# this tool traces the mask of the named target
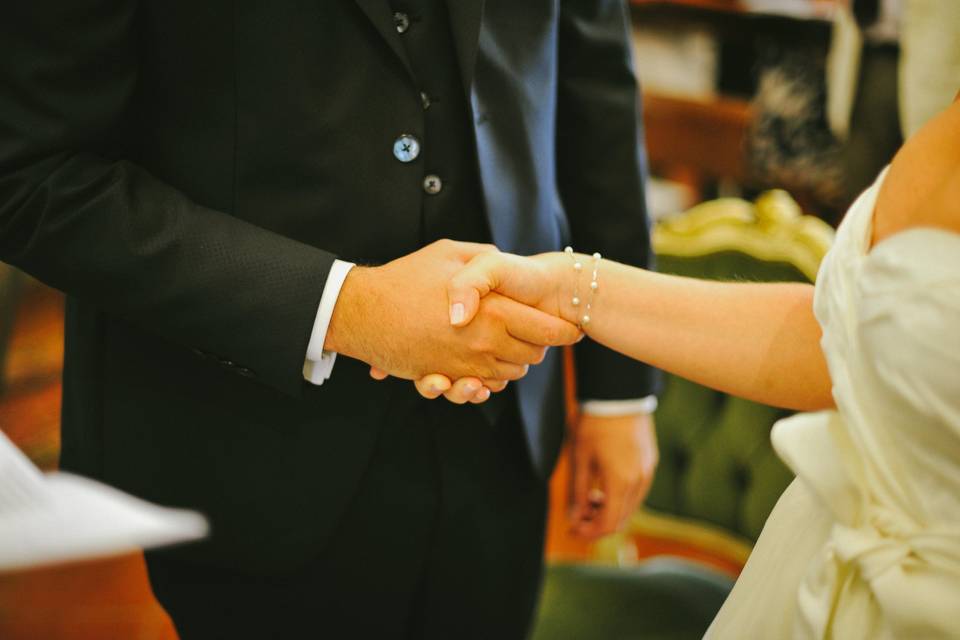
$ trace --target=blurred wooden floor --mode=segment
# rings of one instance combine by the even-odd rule
[[[134,554],[102,561],[93,561],[25,572],[0,573],[0,637],[4,640],[176,640],[177,635],[168,617],[151,595],[141,554]],[[5,368],[7,385],[0,399],[0,428],[43,469],[56,468],[59,451],[60,380],[63,354],[63,297],[58,293],[31,282],[24,291],[14,326],[11,345]]]

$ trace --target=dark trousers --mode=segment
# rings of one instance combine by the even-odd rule
[[[369,469],[335,532],[316,557],[294,575],[279,577],[252,576],[236,571],[182,564],[161,553],[146,554],[153,592],[172,617],[183,640],[230,638],[524,638],[528,632],[541,580],[546,488],[530,466],[514,401],[492,427],[474,407],[457,407],[443,401],[410,401],[383,430]]]

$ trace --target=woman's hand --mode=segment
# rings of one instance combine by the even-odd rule
[[[560,252],[547,253],[531,257],[525,257],[499,252],[491,252],[474,257],[446,285],[452,326],[460,327],[468,325],[478,311],[481,299],[491,292],[496,292],[522,303],[558,317],[571,316],[567,298],[572,296],[575,275],[570,257]]]

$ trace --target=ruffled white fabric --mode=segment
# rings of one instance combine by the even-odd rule
[[[960,638],[960,269],[960,234],[933,228],[916,228],[898,233],[869,250],[873,211],[884,172],[850,209],[820,270],[813,307],[823,330],[822,347],[829,366],[837,410],[796,415],[775,425],[772,436],[775,449],[797,477],[777,504],[744,571],[706,636],[710,638]]]

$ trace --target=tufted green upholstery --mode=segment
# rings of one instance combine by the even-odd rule
[[[755,540],[777,499],[793,477],[774,452],[769,437],[772,423],[790,413],[723,394],[671,375],[666,375],[656,420],[661,456],[660,464],[647,504],[657,511],[704,520],[751,540]],[[658,270],[667,273],[723,280],[776,281],[808,281],[801,272],[790,264],[765,262],[739,252],[723,252],[699,257],[658,256]]]
[[[732,580],[691,563],[670,559],[650,560],[637,567],[620,568],[597,565],[552,565],[548,570],[536,625],[530,640],[692,640],[701,638],[732,586]]]

